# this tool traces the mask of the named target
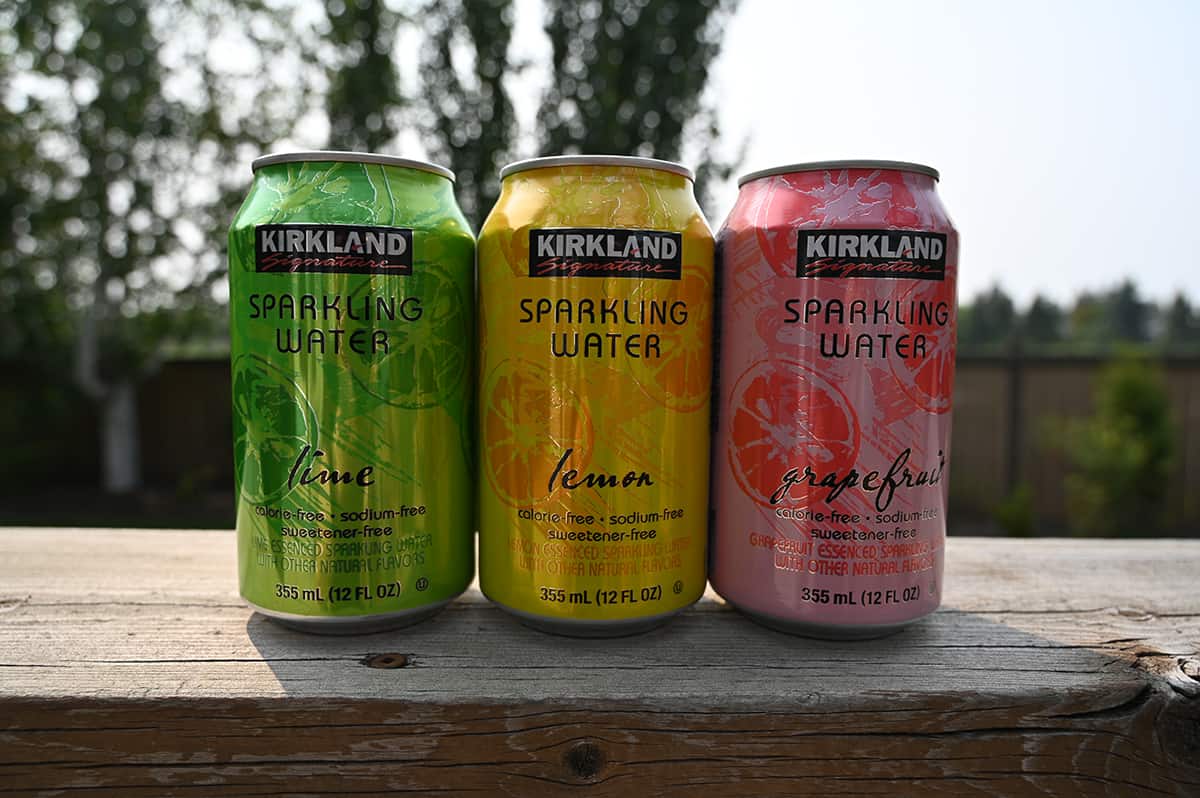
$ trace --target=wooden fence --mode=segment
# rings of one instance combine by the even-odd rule
[[[1056,441],[1069,420],[1083,418],[1093,411],[1093,385],[1107,361],[1090,357],[1027,358],[979,357],[959,359],[956,386],[950,485],[952,508],[969,517],[987,516],[1018,484],[1027,484],[1031,490],[1033,510],[1040,527],[1061,531],[1068,523],[1064,481],[1070,467]],[[1200,372],[1200,358],[1161,360],[1175,426],[1177,448],[1166,508],[1170,525],[1184,531],[1200,526]]]
[[[961,357],[958,364],[950,480],[952,509],[958,521],[970,525],[990,518],[995,507],[1020,483],[1032,489],[1032,508],[1040,529],[1062,532],[1068,522],[1063,483],[1069,466],[1052,440],[1065,421],[1091,413],[1093,384],[1105,362],[1101,358],[1056,358]],[[171,361],[143,385],[140,392],[141,454],[147,484],[185,490],[228,487],[232,480],[232,460],[229,371],[226,359]],[[0,459],[0,484],[27,490],[29,485],[52,481],[76,485],[97,484],[99,464],[95,411],[80,399],[42,388],[29,376],[9,366],[0,385],[0,438],[7,442],[10,456]],[[1200,389],[1200,358],[1162,360],[1176,425],[1178,448],[1168,502],[1168,515],[1174,528],[1194,532],[1200,525]],[[38,422],[49,414],[57,419],[49,424]]]

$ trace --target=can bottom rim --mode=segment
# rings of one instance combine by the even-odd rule
[[[552,618],[536,615],[509,607],[488,597],[497,607],[516,618],[522,624],[538,631],[565,637],[598,639],[626,637],[645,633],[663,625],[687,608],[691,604],[667,612],[641,618],[617,620],[595,620]]]
[[[331,617],[321,617],[307,616],[267,609],[247,601],[250,608],[275,623],[290,629],[306,633],[335,636],[377,633],[415,625],[436,615],[458,596],[454,596],[439,602],[418,608],[374,615]]]
[[[782,618],[746,608],[730,602],[738,611],[754,622],[776,631],[796,636],[825,640],[846,641],[862,641],[882,638],[895,634],[927,617],[930,613],[903,622],[888,624],[863,624],[843,625],[825,624]]]

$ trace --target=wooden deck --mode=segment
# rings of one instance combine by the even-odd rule
[[[1200,795],[1200,541],[1120,541],[950,539],[945,607],[932,618],[888,640],[835,644],[794,638],[757,627],[710,595],[667,627],[639,637],[608,641],[558,639],[525,629],[471,592],[434,620],[409,630],[350,638],[312,637],[282,629],[249,612],[237,597],[232,532],[0,529],[0,794],[195,796],[382,794],[655,796],[660,795]]]

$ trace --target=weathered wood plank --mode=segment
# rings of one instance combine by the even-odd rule
[[[886,640],[851,644],[802,640],[762,629],[736,615],[711,595],[673,624],[644,636],[608,642],[552,638],[523,628],[471,592],[432,622],[408,630],[350,638],[310,637],[279,628],[245,610],[236,595],[232,538],[229,532],[129,532],[86,530],[0,530],[0,794],[242,795],[404,792],[470,794],[690,795],[708,786],[743,795],[1200,795],[1200,542],[950,540],[945,609],[926,622]]]

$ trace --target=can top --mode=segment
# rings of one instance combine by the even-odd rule
[[[680,175],[693,182],[695,178],[693,171],[678,163],[653,158],[613,155],[564,155],[533,158],[519,161],[504,166],[500,172],[501,179],[518,172],[543,168],[586,165],[642,168],[663,171]]]
[[[263,167],[282,163],[301,162],[344,162],[382,165],[414,169],[432,173],[446,178],[454,183],[456,177],[451,170],[429,162],[374,153],[346,151],[331,151],[315,150],[311,151],[297,151],[274,153],[259,157],[252,162],[252,171],[256,172]]]
[[[738,180],[739,187],[748,182],[762,178],[776,175],[799,172],[850,169],[879,169],[912,172],[929,176],[936,180],[940,179],[939,172],[932,167],[910,162],[882,160],[830,160],[784,165],[761,170],[742,175]]]

